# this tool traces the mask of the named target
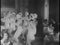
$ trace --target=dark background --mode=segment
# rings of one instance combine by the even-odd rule
[[[35,12],[39,15],[41,15],[41,10],[43,10],[44,0],[27,0],[28,2],[28,6],[27,6],[29,11],[31,12]],[[53,17],[58,23],[59,19],[59,0],[49,0],[49,8],[50,10],[49,14],[50,12],[50,17]],[[15,0],[1,0],[1,7],[4,7],[15,8]],[[19,2],[17,3],[19,4]],[[18,1],[19,1],[20,0],[18,0]],[[18,5],[18,6],[19,6],[20,5]]]
[[[28,6],[27,7],[29,12],[32,13],[37,13],[38,15],[38,19],[37,32],[37,36],[43,35],[42,34],[42,30],[43,32],[42,28],[43,30],[42,21],[43,15],[44,11],[43,13],[44,0],[28,0]],[[60,30],[59,29],[59,0],[49,0],[49,10],[50,8],[49,13],[50,19],[53,18],[51,19],[55,20],[56,23],[55,28],[56,26],[56,31]],[[15,10],[15,0],[1,0],[1,7],[3,7],[14,8]],[[20,9],[19,5],[18,6]],[[19,1],[20,0],[18,0],[18,1]],[[18,4],[19,4],[19,3],[18,2]]]

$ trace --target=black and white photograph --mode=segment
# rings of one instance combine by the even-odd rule
[[[59,39],[60,34],[59,27],[60,23],[59,22],[59,0],[1,0],[1,4],[0,9],[1,9],[0,16],[0,21],[1,19],[0,24],[0,43],[1,41],[0,45],[59,45],[60,40]]]

